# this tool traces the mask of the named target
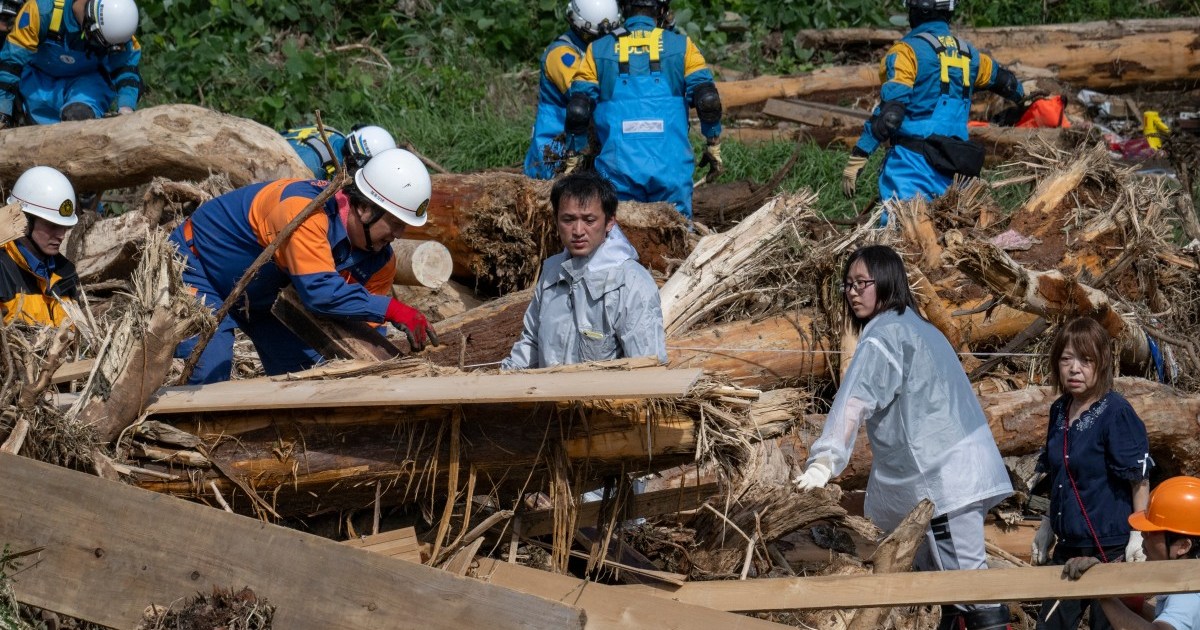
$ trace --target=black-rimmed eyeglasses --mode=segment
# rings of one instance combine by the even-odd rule
[[[847,281],[842,284],[842,288],[843,292],[848,293],[853,289],[857,293],[861,294],[866,288],[875,284],[875,280],[857,280],[853,281]]]

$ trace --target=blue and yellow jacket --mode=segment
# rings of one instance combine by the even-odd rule
[[[18,94],[22,72],[37,71],[58,79],[99,72],[103,74],[116,92],[117,107],[136,107],[141,88],[139,68],[141,49],[137,39],[133,38],[115,51],[98,55],[87,48],[82,27],[71,9],[71,0],[28,0],[14,19],[14,27],[0,51],[0,113],[12,115],[14,101]]]
[[[348,199],[340,191],[325,203],[324,210],[309,217],[275,253],[272,264],[265,265],[247,288],[245,295],[251,310],[270,309],[281,289],[291,282],[305,307],[317,314],[381,322],[391,299],[389,295],[395,272],[395,259],[389,244],[377,253],[353,248],[340,215],[349,211]],[[328,186],[328,182],[313,180],[280,180],[243,187],[202,204],[191,217],[191,247],[214,290],[222,297],[227,296],[252,263],[292,219]]]
[[[60,253],[43,262],[16,241],[9,241],[0,250],[0,310],[5,326],[17,323],[36,325],[60,326],[68,317],[62,303],[73,301],[78,298],[78,279],[74,265]]]
[[[568,31],[553,41],[545,50],[542,56],[538,103],[534,125],[532,142],[525,159],[524,170],[526,175],[532,178],[549,179],[554,176],[565,152],[564,133],[569,88],[576,73],[581,66],[586,45],[573,31]]]
[[[925,138],[934,133],[966,139],[970,99],[975,90],[990,87],[996,77],[998,66],[991,57],[952,35],[948,23],[935,21],[918,25],[890,48],[880,64],[881,100],[885,102],[899,102],[906,106],[905,116],[898,133],[900,137]],[[856,145],[869,154],[880,144],[867,128]],[[953,107],[946,107],[946,101],[957,101]]]

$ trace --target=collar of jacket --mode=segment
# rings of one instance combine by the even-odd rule
[[[618,226],[614,225],[603,243],[588,257],[572,257],[565,249],[561,255],[565,256],[560,266],[556,281],[572,284],[577,280],[583,282],[591,299],[596,300],[607,293],[624,285],[624,274],[620,272],[622,265],[629,260],[637,261],[638,257],[637,253]]]
[[[623,26],[627,31],[647,31],[654,30],[657,26],[655,19],[648,16],[636,16],[626,19]]]

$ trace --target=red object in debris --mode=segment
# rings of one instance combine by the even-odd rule
[[[1057,95],[1035,99],[1029,106],[1015,125],[1016,128],[1069,128],[1071,125],[1065,114],[1065,98],[1061,95]]]

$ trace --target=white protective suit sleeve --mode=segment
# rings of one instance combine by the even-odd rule
[[[514,345],[509,356],[501,362],[500,369],[504,371],[526,369],[542,367],[539,363],[539,336],[542,288],[539,281],[539,285],[535,287],[534,293],[523,319],[523,328],[521,336]]]
[[[870,333],[872,328],[868,325],[858,345],[845,378],[836,395],[819,438],[810,448],[809,464],[819,462],[828,467],[835,477],[845,470],[853,450],[860,425],[892,402],[898,394],[903,380],[903,370],[894,354],[886,348],[884,342]]]
[[[634,260],[624,266],[626,274],[619,311],[620,318],[615,331],[624,357],[639,357],[656,356],[660,364],[667,364],[667,356],[663,318],[660,299],[657,286],[648,272]]]

